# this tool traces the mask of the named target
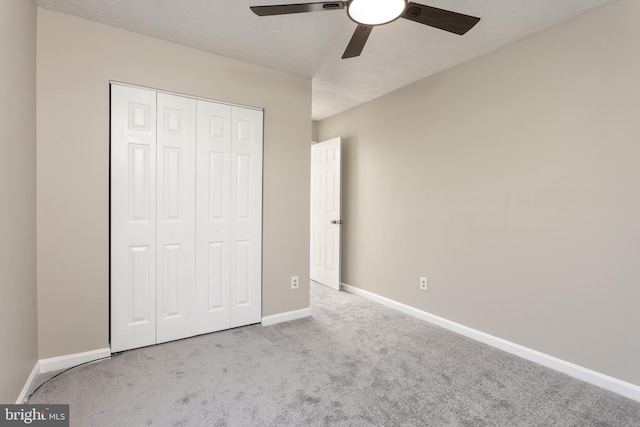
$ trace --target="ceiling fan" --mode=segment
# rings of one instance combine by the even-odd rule
[[[360,55],[374,26],[389,23],[401,17],[422,24],[457,34],[463,35],[479,22],[480,18],[416,3],[405,0],[347,0],[345,1],[320,2],[297,4],[289,4],[258,6],[251,6],[250,9],[259,16],[265,16],[336,10],[346,8],[349,18],[358,25],[342,57],[342,59],[356,57]]]

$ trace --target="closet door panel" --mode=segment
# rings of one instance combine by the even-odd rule
[[[110,290],[111,306],[111,348],[113,352],[154,344],[156,340],[156,288],[155,284],[156,262],[156,92],[123,86],[111,85],[111,177],[110,208],[111,236],[110,254],[111,258],[110,270],[111,282]]]
[[[263,112],[239,107],[232,107],[231,190],[231,285],[231,327],[261,322],[261,297],[262,279],[261,275],[262,253],[261,237],[262,233],[262,160],[263,138]]]
[[[195,335],[195,332],[195,204],[196,134],[196,101],[192,99],[158,92],[157,105],[158,116],[157,123],[157,267],[156,277],[157,297],[157,342],[159,343]]]
[[[197,229],[196,244],[196,303],[197,333],[206,333],[230,328],[229,298],[231,277],[230,270],[230,211],[231,167],[231,106],[205,101],[198,101],[197,106],[198,121],[197,130],[197,169],[196,225]]]

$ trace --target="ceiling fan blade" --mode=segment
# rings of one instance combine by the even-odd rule
[[[401,17],[426,25],[457,34],[463,35],[477,24],[480,20],[480,18],[454,12],[411,2],[410,1]]]
[[[341,59],[356,57],[360,55],[371,32],[374,27],[366,25],[359,24],[354,33]]]
[[[321,2],[298,4],[266,5],[268,6],[251,6],[250,8],[256,15],[263,16],[290,14],[321,11],[329,10],[344,9],[345,5],[345,1],[336,1],[334,2]]]

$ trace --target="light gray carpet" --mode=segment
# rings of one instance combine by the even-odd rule
[[[45,384],[30,398],[29,403],[70,403],[71,426],[318,426],[322,425],[367,426],[640,426],[640,403],[619,396],[350,294],[312,285],[313,317],[267,327],[256,325],[121,353],[114,358],[74,368]]]

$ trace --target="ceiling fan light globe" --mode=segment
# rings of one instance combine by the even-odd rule
[[[401,16],[407,6],[407,0],[350,0],[347,6],[347,12],[350,18],[357,23],[367,25],[381,25],[392,21]]]

